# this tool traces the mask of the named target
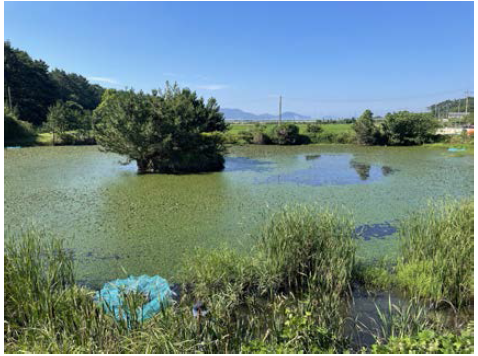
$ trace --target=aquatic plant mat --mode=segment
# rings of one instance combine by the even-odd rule
[[[18,231],[29,225],[48,232],[45,236],[62,236],[65,245],[74,255],[76,280],[98,288],[108,281],[125,277],[123,270],[133,275],[159,275],[169,280],[178,280],[183,256],[194,248],[228,247],[247,255],[255,244],[254,237],[269,215],[277,211],[285,204],[305,203],[342,206],[354,214],[356,228],[374,225],[378,229],[363,228],[357,241],[357,256],[373,261],[387,255],[398,255],[398,234],[384,235],[388,224],[396,228],[396,222],[408,214],[421,209],[428,200],[445,196],[464,197],[473,194],[473,156],[448,158],[446,148],[418,147],[395,147],[319,146],[285,147],[255,146],[230,147],[224,172],[187,175],[137,175],[136,166],[123,166],[124,157],[99,152],[96,147],[37,147],[5,150],[5,200],[5,228]]]

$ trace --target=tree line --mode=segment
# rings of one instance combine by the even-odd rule
[[[383,122],[378,123],[373,118],[373,113],[369,110],[365,110],[355,123],[353,127],[356,134],[356,139],[359,144],[370,145],[420,145],[426,143],[433,142],[437,139],[436,131],[439,126],[438,122],[434,117],[432,113],[414,113],[406,111],[402,111],[391,113],[387,113],[384,118]]]
[[[38,127],[42,125],[47,119],[50,108],[59,102],[68,103],[69,107],[75,107],[78,112],[94,110],[101,101],[101,97],[105,89],[98,85],[92,84],[83,76],[73,73],[67,73],[63,70],[57,69],[49,70],[49,66],[42,60],[35,60],[26,52],[12,46],[10,42],[4,41],[4,102],[9,109],[15,112],[18,119],[28,122]]]
[[[439,113],[458,112],[463,112],[474,113],[474,97],[470,96],[469,97],[460,99],[450,99],[431,105],[428,109],[437,116]],[[444,117],[444,114],[440,115]]]

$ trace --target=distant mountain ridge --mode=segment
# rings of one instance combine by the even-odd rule
[[[274,120],[278,119],[278,115],[268,114],[270,113],[259,114],[255,114],[238,109],[223,108],[221,111],[224,115],[227,120],[242,120],[259,121]],[[309,116],[303,115],[293,112],[285,112],[281,114],[283,120],[305,120],[312,118]]]

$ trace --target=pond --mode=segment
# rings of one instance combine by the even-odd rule
[[[158,274],[167,278],[180,279],[181,260],[197,247],[213,248],[226,246],[246,251],[251,247],[264,219],[284,204],[309,203],[338,206],[353,213],[360,238],[358,242],[358,255],[371,259],[394,254],[397,248],[396,225],[398,219],[424,206],[429,200],[446,196],[460,197],[473,195],[473,156],[449,157],[445,149],[418,147],[406,148],[308,145],[293,147],[265,146],[239,146],[230,148],[225,171],[216,173],[183,175],[137,175],[134,164],[121,165],[122,157],[100,152],[97,147],[39,147],[4,150],[5,164],[4,183],[5,191],[4,204],[5,229],[16,231],[34,226],[66,240],[66,245],[73,251],[79,280],[97,285],[105,281],[131,274]]]

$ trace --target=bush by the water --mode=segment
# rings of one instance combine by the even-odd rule
[[[301,143],[301,136],[299,133],[299,127],[296,125],[288,123],[283,124],[271,126],[267,128],[266,133],[270,140],[273,144],[282,145],[293,145]]]
[[[307,134],[310,139],[311,143],[322,144],[354,144],[357,140],[355,132],[341,132],[337,133],[331,132],[321,132],[317,134]]]
[[[131,161],[136,161],[140,173],[152,172],[171,173],[179,173],[213,171],[221,170],[224,166],[223,154],[224,150],[222,137],[218,135],[203,135],[207,133],[225,130],[227,126],[215,99],[210,98],[207,103],[193,92],[188,89],[180,89],[177,85],[171,86],[167,84],[164,91],[153,91],[151,95],[142,92],[106,90],[101,103],[95,111],[97,119],[95,138],[105,151],[117,153],[125,156]]]
[[[225,133],[225,143],[232,144],[249,144],[266,145],[270,144],[281,145],[293,145],[306,144],[311,142],[309,135],[310,136],[315,134],[308,135],[300,134],[298,125],[289,123],[279,124],[281,125],[272,124],[266,125],[260,124],[256,124],[248,130],[243,130],[236,133]]]
[[[373,118],[373,114],[370,110],[366,110],[354,124],[353,128],[356,134],[358,143],[366,145],[419,145],[437,140],[436,131],[438,127],[438,123],[431,113],[414,113],[406,111],[402,111],[394,113],[387,113],[383,122],[379,125]]]
[[[438,123],[431,113],[413,113],[406,111],[401,111],[394,113],[389,113],[385,116],[385,120],[382,127],[384,138],[384,142],[390,145],[420,145],[426,143],[433,142]]]
[[[5,144],[20,144],[24,142],[33,140],[35,136],[35,132],[33,126],[29,123],[18,119],[14,111],[10,109],[5,106],[4,111],[4,140]]]

